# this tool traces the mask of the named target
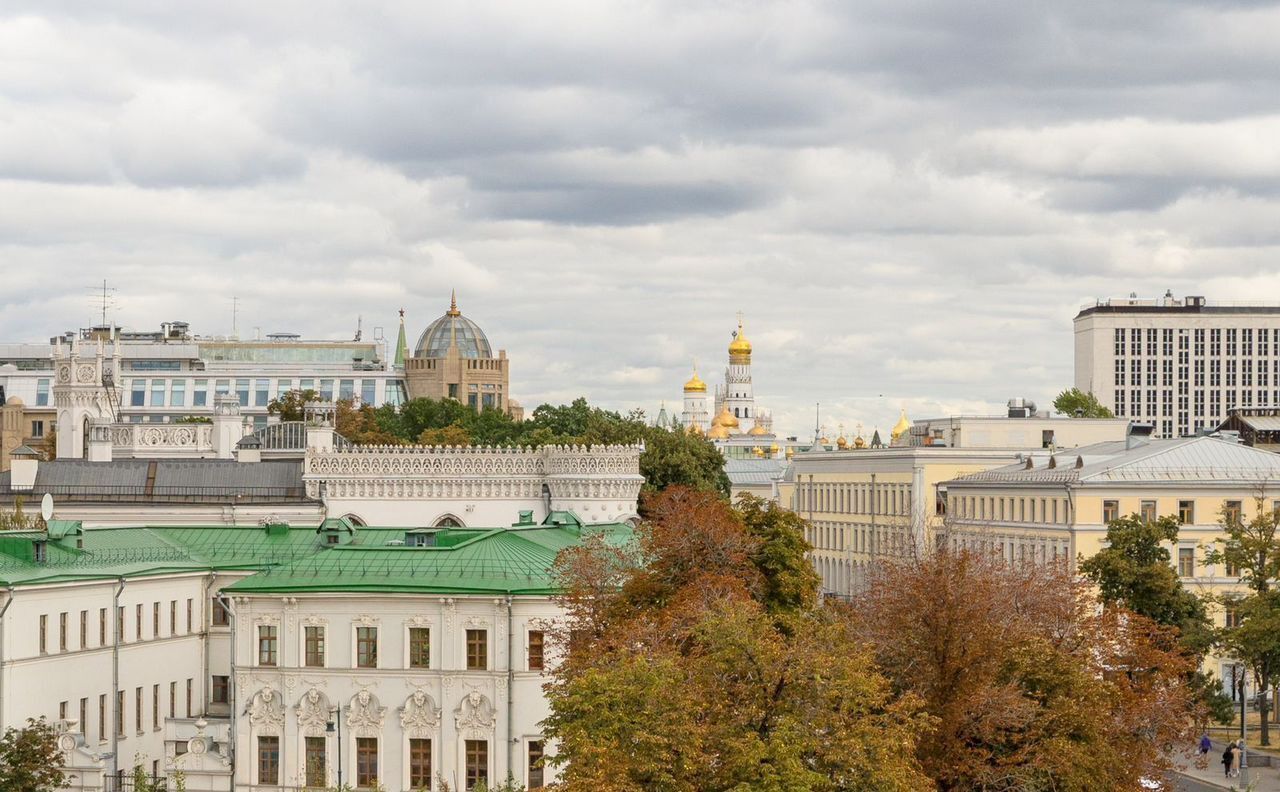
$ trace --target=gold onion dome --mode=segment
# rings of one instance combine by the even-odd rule
[[[898,421],[893,427],[891,431],[891,441],[896,441],[910,430],[911,424],[906,414],[905,409],[903,409]]]
[[[746,433],[751,436],[762,436],[770,434],[768,430],[763,427],[762,425],[756,424]]]
[[[706,436],[710,439],[717,440],[728,439],[730,435],[728,428],[725,426],[720,424],[716,424],[708,431]]]
[[[683,389],[685,393],[705,393],[707,389],[706,383],[699,377],[696,368],[691,378],[684,384]]]
[[[734,334],[734,338],[728,348],[731,363],[749,363],[752,351],[752,347],[750,342],[745,335],[742,322],[739,320],[737,331]]]
[[[691,435],[698,436],[702,436],[704,433],[700,426],[695,423],[691,423],[687,428],[687,433]]]
[[[770,451],[775,454],[779,451],[779,444],[775,442],[770,445]]]
[[[726,405],[716,416],[713,421],[713,425],[729,428],[735,428],[739,427],[739,420],[728,409]]]
[[[840,449],[845,449],[848,447],[849,443],[846,437],[842,434],[836,439],[836,446]]]
[[[854,443],[854,447],[860,449],[865,448],[867,444],[865,439],[860,435],[855,438]]]

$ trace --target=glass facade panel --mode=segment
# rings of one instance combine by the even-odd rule
[[[130,396],[130,406],[138,407],[145,406],[146,386],[146,380],[142,379],[135,379],[131,381]]]
[[[166,381],[161,379],[151,380],[149,406],[165,406]]]
[[[255,400],[253,405],[263,407],[268,405],[270,398],[270,394],[269,390],[270,382],[268,379],[257,379],[255,382],[254,394]]]
[[[180,379],[171,380],[170,391],[170,406],[181,407],[186,405],[186,380]]]
[[[202,379],[196,379],[194,383],[192,406],[207,406],[207,392],[208,380]]]
[[[250,379],[236,379],[236,394],[241,406],[245,407],[250,405]]]
[[[338,396],[339,400],[351,400],[354,396],[354,380],[348,379],[341,379],[339,386],[339,392]]]
[[[361,382],[361,400],[362,404],[375,405],[375,397],[376,381],[372,379],[363,379]]]
[[[49,404],[50,384],[50,379],[45,378],[37,379],[37,385],[36,406],[46,406]]]

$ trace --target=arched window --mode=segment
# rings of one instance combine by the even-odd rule
[[[367,523],[357,515],[348,513],[349,514],[343,515],[343,519],[347,520],[353,525],[357,527],[366,527]]]
[[[446,514],[437,519],[433,525],[433,527],[465,527],[462,521],[454,515]]]
[[[735,407],[734,409],[734,413],[735,417],[741,417],[739,408]]]

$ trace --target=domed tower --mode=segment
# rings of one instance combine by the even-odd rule
[[[458,308],[454,293],[448,310],[425,329],[418,340],[412,356],[405,360],[406,384],[410,398],[454,399],[477,409],[492,408],[502,410],[514,415],[519,408],[509,397],[509,363],[504,350],[498,350],[496,358],[487,336],[477,324],[463,315]]]
[[[707,404],[707,385],[699,376],[695,365],[692,377],[683,385],[683,410],[681,418],[683,425],[691,430],[695,428],[700,432],[706,431],[709,427],[709,414]]]
[[[738,328],[732,335],[732,340],[728,347],[729,357],[729,365],[725,373],[724,387],[717,390],[716,411],[726,410],[738,420],[742,432],[749,432],[755,424],[758,417],[753,393],[751,373],[751,361],[752,345],[745,335],[741,315],[739,315]]]

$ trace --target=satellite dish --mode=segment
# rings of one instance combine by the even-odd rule
[[[45,493],[41,502],[41,515],[44,521],[47,522],[53,517],[53,498],[51,493]]]

